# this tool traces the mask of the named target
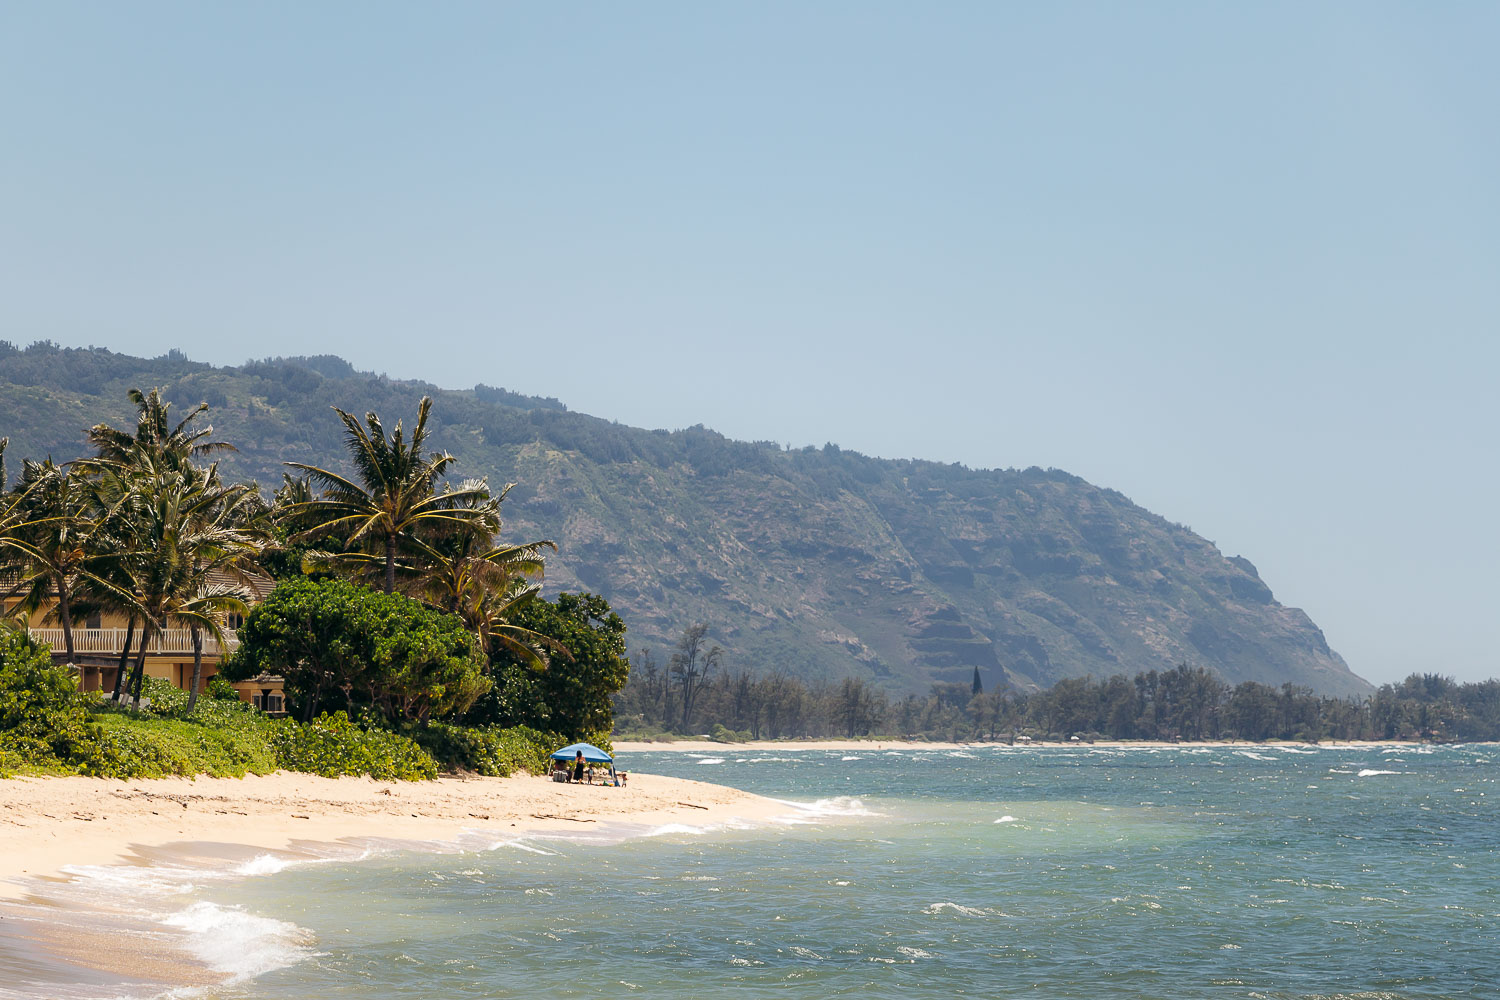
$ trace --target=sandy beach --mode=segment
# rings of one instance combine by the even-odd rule
[[[688,780],[632,773],[625,787],[557,783],[539,776],[448,778],[425,782],[380,782],[365,778],[328,779],[300,773],[283,772],[239,779],[165,779],[125,781],[87,778],[22,778],[0,781],[0,898],[21,899],[37,878],[57,878],[65,866],[139,862],[145,851],[174,844],[206,841],[277,850],[305,842],[335,843],[362,838],[420,841],[453,841],[469,829],[500,830],[518,834],[612,822],[648,825],[681,822],[716,824],[732,820],[761,821],[789,811],[787,805],[726,787]]]

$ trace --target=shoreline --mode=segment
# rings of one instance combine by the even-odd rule
[[[452,777],[422,782],[383,782],[364,777],[327,778],[292,772],[237,778],[100,779],[83,777],[37,777],[0,780],[0,981],[18,978],[23,992],[13,994],[0,984],[0,996],[168,996],[178,989],[237,982],[268,970],[237,953],[204,954],[194,907],[216,908],[208,900],[180,910],[182,896],[203,883],[252,877],[307,863],[356,860],[397,851],[452,853],[489,850],[530,837],[627,839],[665,829],[714,829],[791,820],[797,806],[712,783],[633,772],[626,786],[556,783],[545,776]],[[209,918],[239,919],[232,907]]]
[[[610,822],[651,827],[674,823],[721,825],[732,821],[765,822],[790,813],[785,803],[711,783],[632,772],[626,787],[559,783],[537,776],[441,778],[424,782],[383,782],[364,777],[324,778],[293,771],[233,778],[104,779],[81,777],[12,778],[0,782],[0,901],[23,902],[41,886],[69,882],[68,867],[149,863],[148,857],[180,844],[226,844],[267,851],[295,851],[304,844],[346,845],[360,839],[419,844],[456,843],[473,831],[511,836],[581,830]]]
[[[1016,749],[1102,748],[1109,749],[1275,748],[1280,747],[1333,749],[1337,748],[1408,747],[1448,745],[1417,741],[1383,740],[1362,741],[1330,740],[1318,743],[1290,740],[1256,741],[1238,740],[1168,741],[1150,740],[1045,741],[1041,740],[1019,741],[1012,745],[1003,741],[945,742],[890,739],[876,740],[756,740],[734,743],[687,738],[670,741],[632,740],[613,741],[616,753],[774,751],[820,750],[825,751],[899,751],[910,752],[968,750],[993,748]]]

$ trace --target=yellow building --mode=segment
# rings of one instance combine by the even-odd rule
[[[81,690],[113,692],[129,627],[124,614],[108,613],[87,616],[73,621],[74,669],[78,672]],[[191,631],[187,628],[167,628],[154,637],[146,652],[144,673],[187,690],[192,682],[194,655]],[[241,699],[271,714],[285,714],[283,678],[265,674],[233,684]],[[202,634],[202,684],[218,672],[220,659],[233,651],[238,642],[235,631],[242,622],[239,615],[228,615],[225,625],[227,643],[223,646],[210,634]],[[31,616],[29,631],[33,637],[51,645],[54,664],[67,663],[66,643],[50,607]],[[273,589],[275,580],[257,574],[245,579],[218,574],[211,582],[248,588],[251,592],[248,603],[257,604]],[[132,670],[139,651],[140,627],[133,631],[127,673]],[[3,601],[5,614],[9,614],[19,602],[19,597],[7,596]]]

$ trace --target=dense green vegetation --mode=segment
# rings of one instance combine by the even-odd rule
[[[936,683],[928,693],[896,699],[858,679],[809,684],[785,674],[719,669],[714,648],[702,648],[703,634],[689,628],[664,669],[651,657],[642,658],[616,701],[617,731],[623,739],[708,735],[721,740],[825,738],[908,738],[942,740],[1086,739],[1193,740],[1373,740],[1500,741],[1500,680],[1461,684],[1435,674],[1413,675],[1399,685],[1385,685],[1367,698],[1334,698],[1286,683],[1278,688],[1250,681],[1230,686],[1205,669],[1183,665],[1171,671],[1064,680],[1045,690],[1027,693],[1012,688],[986,692],[977,671],[969,683]]]
[[[198,421],[210,408],[202,402],[175,423],[165,394],[130,389],[136,425],[128,432],[100,423],[86,433],[94,454],[64,465],[26,460],[14,489],[7,489],[0,438],[0,574],[21,612],[0,638],[0,770],[140,777],[182,774],[242,775],[286,768],[326,775],[367,774],[381,778],[433,778],[442,767],[505,775],[519,767],[542,770],[549,750],[578,738],[601,739],[611,726],[611,696],[625,681],[624,624],[600,597],[568,594],[550,603],[538,597],[546,542],[499,546],[501,491],[493,495],[484,480],[442,483],[455,457],[425,449],[431,401],[423,398],[409,436],[399,422],[389,434],[373,412],[362,423],[340,410],[353,478],[303,463],[269,503],[254,484],[229,483],[206,457],[234,451]],[[83,613],[118,612],[130,622],[113,693],[81,694],[74,673],[28,636],[23,619],[44,610],[61,625],[67,662],[74,662],[73,630]],[[168,628],[187,628],[198,652],[187,692],[144,675],[150,638]],[[272,719],[238,700],[228,680],[280,674],[297,719]],[[224,640],[226,613],[247,614],[236,650],[201,702],[203,634]],[[251,610],[249,583],[267,571],[279,578],[274,590]],[[499,679],[507,696],[476,705]]]
[[[484,386],[456,392],[359,372],[335,357],[274,359],[219,369],[176,353],[149,360],[38,343],[22,350],[0,344],[0,405],[16,454],[69,456],[80,449],[79,427],[130,419],[124,393],[132,385],[159,385],[179,409],[209,402],[218,435],[234,441],[240,450],[215,455],[227,479],[281,484],[288,460],[318,466],[370,494],[352,461],[340,462],[349,429],[332,411],[412,414],[426,395],[435,400],[425,431],[430,446],[460,456],[459,474],[520,483],[507,499],[507,528],[517,538],[554,540],[559,552],[547,564],[548,589],[602,593],[630,624],[632,651],[669,649],[685,623],[704,622],[735,663],[785,672],[810,684],[864,680],[895,698],[928,692],[933,682],[966,683],[976,666],[988,688],[1048,686],[1066,677],[1205,666],[1230,683],[1296,684],[1330,695],[1369,695],[1374,689],[1349,672],[1307,615],[1279,604],[1252,564],[1106,490],[1054,469],[977,470],[931,462],[872,458],[835,447],[787,449],[773,442],[735,442],[702,427],[660,431],[632,428],[568,410],[557,402]],[[336,550],[335,540],[321,536],[293,544]],[[360,559],[382,554],[362,545]]]
[[[0,630],[0,774],[79,774],[121,778],[205,775],[235,777],[284,769],[333,776],[366,774],[384,780],[432,779],[443,769],[462,769],[502,777],[518,770],[545,771],[547,754],[573,736],[518,727],[405,726],[399,732],[368,721],[355,723],[342,711],[321,715],[306,723],[269,717],[239,699],[227,684],[210,685],[210,696],[189,711],[186,693],[162,681],[147,677],[142,710],[104,702],[98,695],[81,694],[69,669],[52,665],[48,650],[14,629]]]

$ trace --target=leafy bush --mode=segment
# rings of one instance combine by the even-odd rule
[[[436,778],[438,765],[431,755],[405,736],[380,729],[362,729],[350,721],[346,713],[340,711],[330,715],[324,714],[306,725],[283,719],[273,724],[271,743],[280,767],[329,777],[366,774],[381,780],[419,780]]]
[[[525,726],[507,727],[466,727],[435,723],[413,731],[409,734],[446,769],[467,770],[486,776],[508,776],[519,771],[542,775],[549,770],[551,753],[574,740],[561,734],[544,732]],[[607,752],[613,752],[606,736],[595,734],[586,739]]]
[[[142,679],[142,696],[143,710],[155,715],[166,717],[180,717],[186,708],[189,694],[164,679],[147,676]]]
[[[37,643],[20,631],[0,630],[0,750],[8,751],[7,760],[14,758],[22,764],[47,768],[66,763],[74,757],[79,746],[93,738],[84,696],[79,692],[76,679],[68,668],[53,666],[48,647]]]
[[[192,721],[106,713],[99,715],[101,724],[98,738],[80,749],[79,770],[86,774],[120,778],[208,775],[216,777],[241,777],[247,773],[266,774],[278,769],[278,759],[260,727],[219,728]]]
[[[239,694],[232,684],[222,674],[214,674],[205,685],[205,693],[210,699],[225,701],[241,701]]]
[[[13,778],[19,773],[30,769],[18,753],[0,746],[0,779]]]

